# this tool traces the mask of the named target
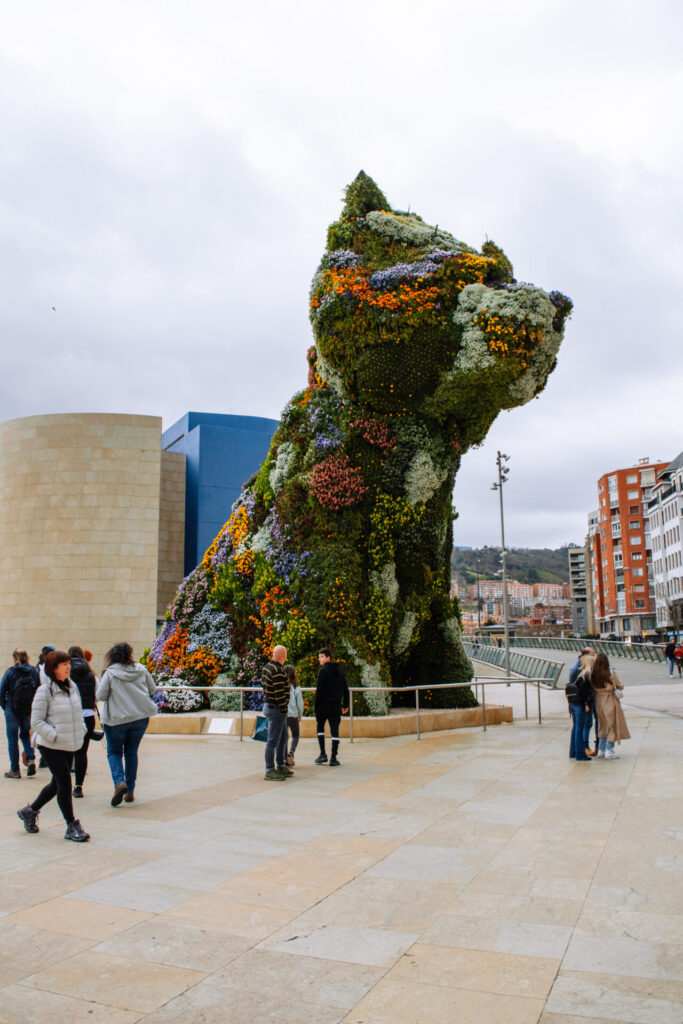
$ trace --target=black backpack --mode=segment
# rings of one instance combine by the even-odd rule
[[[573,681],[566,684],[565,693],[567,701],[571,704],[580,703],[581,699],[579,688],[577,682]]]
[[[15,673],[15,683],[12,692],[12,710],[16,717],[24,718],[30,716],[31,712],[33,699],[37,688],[35,676],[33,672],[29,673],[23,672],[20,674]]]

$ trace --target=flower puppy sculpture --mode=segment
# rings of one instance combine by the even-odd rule
[[[211,615],[221,620],[223,636],[217,658],[226,677],[241,685],[256,681],[274,643],[285,643],[303,686],[314,683],[319,648],[332,643],[352,686],[376,687],[470,681],[473,670],[461,646],[458,604],[449,598],[454,482],[464,452],[483,441],[498,412],[526,403],[542,390],[553,368],[571,303],[564,295],[515,282],[510,261],[492,241],[478,251],[412,213],[395,212],[374,182],[362,172],[348,188],[342,216],[328,230],[327,246],[311,287],[310,314],[315,343],[308,351],[308,385],[287,403],[264,464],[245,485],[227,523],[196,570],[182,584],[151,657],[151,668],[171,662],[165,650],[199,649],[202,628],[208,638]],[[470,689],[429,692],[422,703],[448,706],[474,702]],[[363,704],[370,713],[385,713],[390,705],[389,694],[369,688]],[[210,660],[202,659],[204,677]]]

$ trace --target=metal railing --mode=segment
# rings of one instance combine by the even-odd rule
[[[633,643],[629,644],[619,641],[612,641],[578,638],[569,638],[538,636],[534,637],[525,636],[511,638],[511,647],[538,648],[552,650],[578,651],[586,647],[590,647],[598,653],[603,653],[610,657],[618,657],[641,661],[664,662],[663,650],[650,644]],[[481,637],[480,646],[491,646],[491,637]]]
[[[476,677],[472,681],[452,684],[442,684],[395,687],[349,687],[350,698],[349,707],[349,740],[354,743],[353,732],[353,694],[372,692],[415,692],[416,733],[417,739],[421,739],[420,712],[431,709],[420,708],[419,693],[425,690],[438,690],[468,688],[475,689],[478,703],[482,707],[483,731],[487,731],[486,687],[503,685],[507,686],[514,682],[524,685],[525,720],[529,717],[528,710],[527,685],[535,685],[537,692],[537,704],[538,722],[542,725],[541,688],[548,687],[547,677],[529,678],[486,678]],[[244,692],[262,692],[262,687],[189,686],[184,684],[171,686],[163,684],[158,688],[166,692],[182,691],[205,692],[227,692],[233,694],[240,693],[240,742],[243,742]],[[303,692],[315,692],[315,687],[301,687]],[[481,687],[481,700],[478,698]],[[441,710],[459,710],[457,709],[437,709]]]
[[[556,688],[563,666],[562,662],[540,658],[511,651],[510,656],[510,667],[511,671],[521,676],[545,679],[546,684]],[[505,649],[489,645],[478,645],[473,643],[465,642],[463,644],[466,653],[471,659],[505,668]]]

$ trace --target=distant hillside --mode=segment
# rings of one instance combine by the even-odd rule
[[[506,562],[508,577],[523,583],[537,583],[541,582],[568,583],[568,555],[567,546],[556,549],[538,549],[516,548],[509,549]],[[500,548],[486,546],[480,549],[462,550],[453,550],[451,559],[452,571],[462,585],[466,585],[476,582],[478,560],[480,578],[492,577],[501,569]]]

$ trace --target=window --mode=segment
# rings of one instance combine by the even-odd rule
[[[629,538],[629,542],[631,546],[638,545],[642,544],[642,538],[640,534],[631,534]]]
[[[633,552],[632,551],[631,556],[632,561],[642,561],[642,552]]]
[[[635,607],[638,609],[645,609],[646,607],[646,603],[644,599],[637,599],[635,602]]]
[[[640,512],[640,507],[639,505],[635,505],[633,506],[629,506],[629,515],[638,515]]]
[[[639,492],[636,490],[630,490],[626,493],[629,500],[639,499]]]
[[[635,577],[641,577],[644,575],[644,571],[642,567],[634,567],[632,570],[632,575]]]
[[[608,482],[609,492],[613,492],[617,490],[617,479],[616,475],[608,476]]]
[[[629,528],[632,530],[639,530],[640,528],[640,523],[639,519],[634,521],[630,521],[629,524]]]
[[[627,484],[637,484],[638,482],[638,475],[636,474],[631,474],[627,475],[626,480]]]
[[[654,469],[648,469],[646,470],[641,470],[640,473],[641,482],[641,486],[652,486],[655,482],[655,473]]]

